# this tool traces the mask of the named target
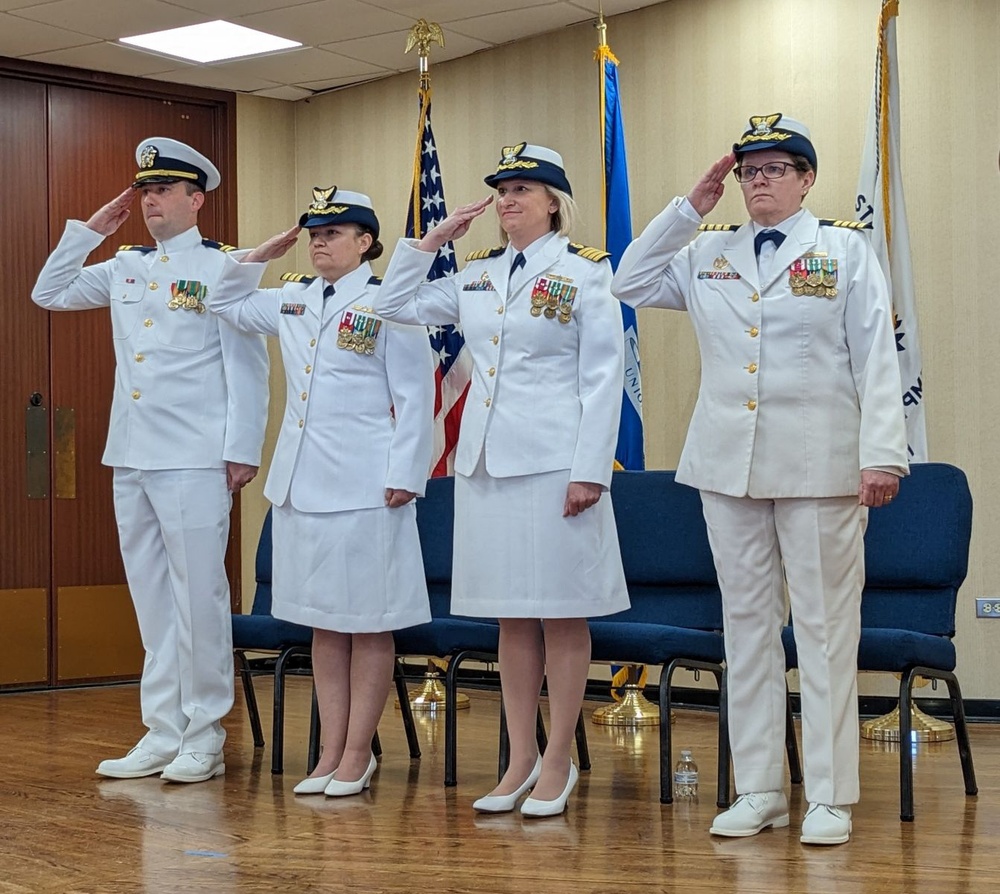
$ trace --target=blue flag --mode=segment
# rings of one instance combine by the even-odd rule
[[[606,249],[610,254],[612,267],[616,269],[625,250],[632,240],[630,202],[620,93],[617,72],[618,61],[605,43],[597,51],[602,70],[601,91],[602,148],[604,165],[604,198]],[[638,470],[644,469],[644,454],[641,406],[641,378],[636,313],[631,307],[621,303],[624,345],[623,398],[615,460],[625,469]]]

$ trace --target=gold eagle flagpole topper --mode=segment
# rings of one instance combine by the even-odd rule
[[[445,43],[444,33],[440,25],[421,18],[408,32],[404,55],[416,48],[419,58],[419,84],[422,100],[429,101],[428,95],[430,87],[429,58],[432,43],[436,43],[444,49]],[[428,658],[424,681],[416,695],[409,698],[411,710],[433,714],[446,706],[446,692],[441,682],[441,671],[448,668],[447,660]],[[470,698],[462,693],[456,693],[456,709],[470,708]],[[412,200],[415,204],[414,211],[414,222],[419,220],[419,199],[415,187]],[[419,183],[419,158],[420,146],[418,141],[414,183]],[[396,707],[401,707],[397,698]]]

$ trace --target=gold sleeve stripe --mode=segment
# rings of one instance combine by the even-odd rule
[[[855,221],[849,220],[820,219],[818,223],[822,226],[827,226],[840,227],[854,229],[873,229],[870,222]]]
[[[476,260],[480,260],[499,256],[503,254],[506,249],[502,246],[492,248],[479,250],[469,253],[466,257],[467,262]]]
[[[315,280],[316,276],[314,275],[299,273],[288,272],[281,275],[281,281],[308,284]]]
[[[715,231],[735,231],[739,229],[740,225],[738,224],[701,224],[698,229],[700,232]]]
[[[118,252],[129,251],[151,252],[155,250],[155,247],[130,244],[131,245],[122,245],[118,247]]]

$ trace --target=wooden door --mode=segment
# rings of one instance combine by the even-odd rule
[[[0,77],[0,178],[3,184],[3,209],[0,215],[0,269],[4,273],[0,292],[0,629],[4,633],[0,656],[0,682],[21,685],[45,683],[49,676],[49,579],[50,575],[49,446],[50,393],[48,355],[48,314],[30,301],[30,290],[48,251],[46,162],[44,150],[46,122],[44,85]]]
[[[0,217],[4,267],[8,283],[0,305],[1,372],[0,503],[0,629],[15,631],[24,647],[0,649],[0,686],[52,685],[138,677],[142,667],[143,653],[119,552],[112,496],[112,471],[101,464],[109,419],[115,364],[108,310],[49,313],[34,306],[29,295],[39,268],[59,239],[67,219],[84,220],[133,181],[136,168],[134,147],[150,136],[171,137],[189,143],[216,160],[225,177],[231,169],[232,147],[222,145],[229,128],[230,103],[156,95],[173,90],[164,84],[136,90],[138,82],[110,86],[76,85],[63,69],[47,81],[30,68],[28,80],[0,79],[0,115],[14,125],[0,129],[0,176],[5,179],[6,213]],[[235,239],[226,224],[234,215],[224,187],[210,195],[199,219],[202,232],[211,238]],[[121,243],[151,244],[137,203],[130,219],[88,258],[90,264],[110,258]],[[231,533],[231,555],[239,533],[238,522]],[[228,565],[238,569],[238,551]]]

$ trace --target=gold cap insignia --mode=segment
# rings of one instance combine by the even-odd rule
[[[348,210],[348,206],[341,206],[332,204],[332,200],[336,193],[337,188],[335,185],[328,188],[313,187],[313,200],[308,209],[309,214],[341,214]]]
[[[523,142],[515,146],[509,147],[503,147],[501,150],[502,159],[500,160],[502,165],[512,165],[516,159],[524,150],[527,144]]]
[[[780,113],[764,116],[751,116],[750,123],[754,136],[764,136],[770,134],[774,126],[778,123],[782,116]]]
[[[140,168],[145,169],[149,169],[154,167],[157,158],[159,154],[159,150],[154,145],[150,144],[143,147],[140,156]]]

